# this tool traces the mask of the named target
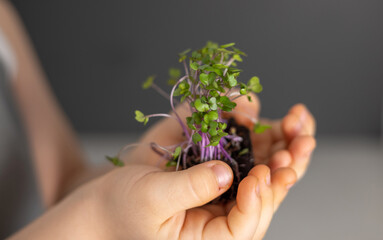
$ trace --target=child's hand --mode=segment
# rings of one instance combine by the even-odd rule
[[[113,171],[95,181],[97,187],[93,187],[97,194],[92,198],[97,200],[95,216],[100,225],[95,228],[100,232],[105,228],[104,236],[110,239],[219,239],[261,239],[269,226],[274,210],[273,201],[273,193],[270,183],[270,169],[264,165],[259,165],[253,168],[248,175],[239,185],[237,200],[226,204],[207,204],[228,189],[232,182],[233,175],[229,166],[220,161],[210,161],[185,170],[176,172],[166,172],[154,167],[139,165],[130,165]],[[285,168],[286,174],[295,175],[291,169]],[[286,186],[280,186],[287,191]],[[273,185],[280,185],[277,181]]]
[[[315,148],[316,142],[314,137],[316,125],[314,117],[303,104],[297,104],[291,108],[286,116],[279,120],[271,120],[261,119],[262,123],[272,125],[272,129],[267,131],[262,134],[251,134],[255,159],[259,163],[263,163],[269,166],[272,172],[272,184],[274,187],[274,182],[285,183],[281,185],[291,185],[296,179],[291,175],[279,170],[285,167],[288,167],[294,170],[299,180],[304,174],[310,161],[310,155]],[[163,146],[169,146],[184,141],[181,128],[174,119],[167,118],[161,121],[152,127],[144,136],[141,140],[141,143],[155,142]],[[253,124],[249,118],[244,115],[254,118],[259,118],[260,106],[258,98],[253,94],[251,103],[245,98],[240,98],[236,100],[237,104],[236,113],[232,113],[227,117],[234,116],[238,123],[242,124],[252,129]],[[127,156],[130,162],[136,162],[151,165],[164,166],[166,161],[162,162],[157,154],[150,150],[148,146],[140,146]],[[285,191],[279,191],[278,185],[274,188],[275,211],[286,195]],[[182,120],[191,113],[184,104],[176,109]]]

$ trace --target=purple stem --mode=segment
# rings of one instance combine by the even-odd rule
[[[187,151],[184,151],[183,156],[183,169],[185,170],[187,166],[186,167],[186,163]]]
[[[169,94],[167,93],[163,90],[157,85],[154,83],[152,83],[151,87],[156,91],[162,96],[168,99],[169,101],[170,99]]]
[[[164,153],[160,151],[153,145],[151,145],[152,150],[156,153],[163,158],[170,160],[170,156],[172,156],[167,153]]]
[[[220,64],[222,64],[224,59],[224,55],[222,51],[221,54]]]
[[[180,162],[181,154],[179,154],[176,167],[176,171],[178,171]]]
[[[184,58],[183,63],[185,71],[185,73],[188,77],[189,76],[189,72],[187,67],[185,59]]]
[[[227,62],[226,66],[228,66],[228,67],[233,63],[235,59],[233,58],[232,58]],[[224,71],[223,76],[225,76],[228,70],[228,69],[227,67]]]
[[[246,96],[248,95],[240,95],[238,96],[237,96],[229,100],[233,101],[241,97]]]
[[[181,119],[176,111],[174,106],[173,99],[174,92],[176,88],[187,76],[183,76],[185,77],[180,78],[177,82],[173,87],[170,96],[170,102],[172,109],[176,116],[184,132],[188,139],[189,137],[190,139],[190,135],[187,129],[187,128]]]
[[[231,157],[222,146],[223,145],[219,145],[219,147],[220,147],[223,154],[227,159],[228,160],[233,164],[235,173],[239,178],[240,175],[237,162],[232,158]]]
[[[175,117],[168,114],[165,114],[160,113],[156,114],[152,114],[144,116],[146,117],[150,117],[148,118],[153,117],[162,117],[175,118]]]
[[[201,150],[200,156],[202,162],[204,159],[204,155],[206,150],[205,147],[204,139],[206,138],[204,138],[205,134],[204,133],[200,134],[202,135],[202,139],[199,145],[200,147],[200,152]]]

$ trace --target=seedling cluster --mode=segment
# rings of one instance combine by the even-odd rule
[[[144,89],[152,88],[156,90],[163,96],[169,99],[172,110],[172,114],[161,113],[146,115],[140,111],[135,110],[135,119],[145,124],[153,117],[166,117],[175,118],[182,128],[185,136],[185,141],[175,146],[170,147],[160,146],[155,143],[151,144],[152,149],[168,160],[167,166],[175,166],[177,171],[181,165],[183,169],[187,169],[187,159],[190,154],[200,163],[211,160],[220,159],[230,162],[236,175],[240,175],[237,163],[231,156],[230,146],[238,146],[243,139],[237,135],[235,129],[228,129],[228,121],[222,117],[224,112],[235,112],[236,104],[234,100],[241,97],[247,97],[251,102],[250,92],[259,93],[263,89],[258,77],[254,76],[246,84],[238,81],[241,70],[237,68],[237,63],[242,61],[242,57],[247,55],[235,47],[233,43],[222,45],[212,42],[208,42],[203,48],[195,51],[187,50],[179,54],[179,62],[183,64],[184,72],[183,77],[179,69],[171,68],[169,72],[170,78],[169,83],[173,86],[169,95],[154,83],[155,76],[149,76],[143,85]],[[186,102],[186,107],[190,109],[190,115],[183,120],[176,111],[175,103]],[[248,116],[254,123],[253,132],[260,133],[271,127],[261,124],[255,118]],[[121,165],[121,161],[112,157],[113,164]],[[247,154],[250,149],[241,149],[239,154]]]

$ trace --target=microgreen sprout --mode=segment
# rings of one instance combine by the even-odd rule
[[[251,102],[251,93],[260,93],[263,88],[258,77],[254,76],[246,83],[239,82],[238,78],[242,70],[237,68],[237,64],[246,54],[234,47],[234,42],[222,45],[209,41],[203,48],[193,51],[189,49],[179,54],[179,62],[183,63],[184,75],[181,77],[181,70],[174,68],[170,69],[168,83],[173,86],[169,95],[154,83],[155,75],[149,76],[143,84],[144,89],[152,88],[168,99],[174,114],[156,114],[146,115],[139,111],[135,110],[135,119],[139,122],[146,124],[151,117],[171,117],[176,119],[180,125],[186,138],[184,142],[170,149],[162,147],[156,144],[152,145],[152,149],[159,154],[164,156],[168,160],[167,167],[175,166],[178,171],[179,166],[186,168],[186,158],[190,153],[201,163],[209,160],[220,159],[229,161],[235,167],[234,172],[239,175],[237,163],[230,154],[227,148],[228,144],[236,146],[244,140],[233,131],[227,130],[227,120],[223,118],[223,112],[239,113],[235,110],[236,105],[235,100],[241,97],[247,97]],[[182,120],[173,105],[178,102],[177,97],[180,102],[186,102],[191,114]],[[270,126],[261,124],[252,116],[242,113],[254,123],[253,132],[259,134],[270,128]],[[239,155],[249,154],[249,149],[245,148],[240,150]],[[114,163],[116,161],[109,159]]]

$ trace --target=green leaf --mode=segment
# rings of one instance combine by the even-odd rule
[[[218,137],[219,138],[215,138],[218,136],[215,136],[210,139],[211,140],[209,144],[206,146],[217,146],[219,144],[220,138]]]
[[[187,49],[182,52],[177,55],[182,56],[188,54],[191,50],[192,49]]]
[[[237,68],[231,67],[229,67],[228,72],[230,73],[234,73],[238,74],[242,72],[242,70]]]
[[[195,99],[194,104],[195,108],[200,112],[205,112],[209,110],[209,105],[205,103],[202,102],[200,98],[196,100]]]
[[[248,89],[252,91],[252,92],[259,93],[263,90],[263,88],[258,77],[254,76],[255,77],[252,77],[249,81],[247,85],[248,85]]]
[[[204,70],[209,67],[211,67],[209,65],[205,64],[204,65],[200,65],[198,68],[202,70]]]
[[[168,161],[166,165],[166,167],[173,167],[177,165],[177,162],[175,161]]]
[[[243,52],[237,48],[233,47],[232,46],[233,51],[238,54],[240,55],[247,56],[246,53]]]
[[[228,50],[224,48],[218,48],[217,50],[221,52],[223,52],[229,54],[233,54],[236,52],[229,50]]]
[[[195,128],[194,123],[195,122],[193,118],[192,117],[188,117],[186,118],[188,127],[193,130],[196,130],[196,126]]]
[[[235,75],[229,75],[228,78],[228,80],[230,87],[235,87],[237,84],[238,83],[234,76]]]
[[[216,129],[214,128],[210,128],[209,131],[208,131],[211,136],[216,136],[218,134]]]
[[[199,77],[201,82],[205,85],[208,85],[208,81],[209,77],[206,73],[201,73]]]
[[[240,91],[241,96],[242,95],[246,95],[247,94],[247,90],[245,88],[241,88]]]
[[[216,129],[218,127],[218,123],[216,121],[212,121],[209,123],[209,127],[212,128]]]
[[[200,60],[199,59],[201,58],[201,54],[196,51],[193,51],[192,54],[192,58]]]
[[[141,111],[137,110],[135,112],[136,117],[135,115],[135,119],[139,122],[143,122],[144,124],[145,125],[146,125],[149,119],[149,118],[144,115]]]
[[[210,121],[214,121],[218,119],[219,115],[218,117],[218,112],[216,111],[212,111],[208,112],[208,117]]]
[[[139,122],[144,122],[146,117],[145,116],[141,111],[137,110],[135,112],[135,119]]]
[[[202,122],[201,125],[201,131],[205,133],[208,131],[208,124],[204,122]]]
[[[220,48],[226,48],[231,47],[235,45],[235,43],[229,43],[227,44],[221,45]]]
[[[206,44],[205,48],[210,49],[214,49],[218,48],[218,44],[214,42],[210,41],[209,40]]]
[[[202,138],[200,134],[199,133],[195,133],[194,135],[193,133],[192,139],[195,144],[196,144],[201,141],[202,141]]]
[[[241,62],[243,61],[239,54],[234,54],[233,57],[236,61]]]
[[[213,67],[215,68],[224,69],[229,68],[229,66],[222,64],[214,64]]]
[[[228,133],[224,132],[221,130],[219,130],[218,134],[219,138],[221,138],[228,135]]]
[[[174,79],[169,79],[167,83],[169,85],[173,86],[178,82]]]
[[[222,96],[219,98],[219,102],[224,106],[222,106],[222,110],[227,111],[231,111],[234,107],[235,109],[236,103],[231,101],[227,96]]]
[[[173,154],[173,158],[176,159],[177,159],[180,154],[182,149],[181,148],[179,145],[175,150]]]
[[[253,132],[254,132],[258,134],[260,134],[264,132],[268,129],[271,129],[271,126],[269,125],[263,125],[259,123],[257,123],[254,125]]]
[[[117,156],[115,157],[105,156],[107,160],[108,160],[113,164],[116,166],[120,167],[124,166],[124,162],[120,160]]]
[[[191,50],[192,49],[187,49],[182,52],[178,54],[180,58],[179,57],[179,62],[181,62],[186,59],[187,55]]]
[[[215,97],[211,97],[209,100],[210,109],[214,111],[217,110],[216,98]]]
[[[202,120],[201,118],[202,118],[200,113],[194,112],[193,112],[192,116],[193,120],[196,124],[200,124]]]
[[[203,121],[208,124],[210,121],[208,114],[205,114],[203,117]]]
[[[220,123],[218,124],[220,129],[225,130],[227,127],[227,123]]]
[[[208,83],[210,84],[215,81],[216,77],[217,77],[216,73],[212,72],[210,72],[208,76]]]
[[[143,122],[145,126],[148,122],[149,120],[149,118],[147,117],[145,117],[144,122]]]
[[[196,62],[192,62],[191,61],[190,66],[193,70],[198,70],[199,64]]]
[[[143,90],[144,89],[147,89],[151,87],[155,78],[155,75],[152,75],[150,76],[146,79],[142,85]]]
[[[188,92],[186,94],[181,97],[180,101],[183,102],[187,97],[191,95],[191,94],[192,93]]]
[[[171,78],[172,79],[178,79],[180,77],[181,73],[181,71],[179,69],[175,68],[170,68],[169,71],[169,75]]]
[[[245,149],[242,149],[238,155],[240,155],[238,156],[244,155],[248,153],[249,153],[249,149],[247,148],[243,148]]]
[[[210,92],[210,94],[211,96],[216,98],[219,97],[219,93],[216,91],[214,90]]]

